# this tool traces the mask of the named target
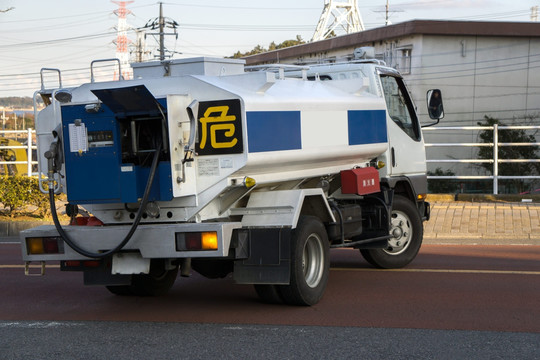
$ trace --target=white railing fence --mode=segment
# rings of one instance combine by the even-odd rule
[[[430,159],[426,161],[429,163],[462,163],[475,164],[489,163],[493,164],[493,168],[492,175],[471,175],[439,176],[431,175],[427,177],[430,179],[493,180],[493,194],[498,194],[499,190],[499,181],[509,179],[540,179],[540,175],[525,175],[505,176],[499,175],[499,164],[504,163],[540,163],[540,159],[536,158],[532,159],[499,159],[499,148],[504,147],[540,146],[540,143],[536,142],[503,143],[499,141],[499,132],[506,130],[539,130],[540,126],[504,126],[496,124],[492,126],[472,126],[450,127],[430,127],[422,129],[425,132],[438,132],[443,133],[447,131],[484,131],[489,130],[493,131],[493,143],[482,143],[478,142],[474,143],[425,143],[426,151],[429,156],[429,149],[437,147],[467,148],[478,147],[489,147],[493,148],[493,159]]]
[[[494,149],[492,159],[448,159],[428,159],[427,163],[455,163],[476,164],[489,163],[493,164],[493,168],[492,175],[464,175],[442,176],[430,175],[427,179],[484,180],[493,180],[493,193],[498,195],[499,183],[500,180],[511,179],[540,179],[540,175],[525,175],[505,176],[499,175],[499,164],[504,163],[540,163],[540,158],[530,159],[500,159],[498,150],[502,147],[531,146],[540,146],[540,142],[506,143],[499,142],[499,131],[510,130],[540,130],[540,126],[502,126],[495,124],[492,126],[471,126],[449,127],[430,127],[422,129],[425,132],[434,132],[443,133],[449,131],[462,131],[466,132],[477,131],[484,131],[489,130],[493,131],[493,143],[482,143],[478,142],[466,143],[455,142],[449,143],[425,143],[427,154],[429,155],[429,148],[446,147],[456,148],[489,147]],[[26,145],[15,146],[5,145],[0,141],[0,154],[4,154],[8,151],[18,149],[26,149],[27,161],[16,160],[12,161],[7,160],[3,157],[0,157],[0,168],[6,165],[26,164],[26,175],[30,176],[37,175],[33,173],[33,165],[37,165],[37,159],[34,158],[33,151],[37,149],[35,142],[35,130],[29,128],[26,130],[0,130],[0,139],[5,138],[10,138],[16,140]]]
[[[26,164],[26,171],[24,175],[31,176],[37,174],[33,174],[33,165],[37,165],[37,159],[34,159],[33,150],[37,149],[35,142],[35,137],[36,131],[30,128],[26,130],[0,130],[0,155],[15,154],[14,150],[21,149],[25,149],[27,160],[21,160],[17,159],[13,160],[7,160],[5,156],[0,156],[0,170],[6,167],[5,165],[11,166],[21,164]],[[25,145],[9,145],[2,141],[4,139],[11,139]],[[4,174],[8,176],[8,173]]]

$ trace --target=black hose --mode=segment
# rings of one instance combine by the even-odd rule
[[[160,142],[155,151],[148,179],[143,197],[138,211],[130,230],[123,240],[114,248],[102,253],[93,253],[82,248],[73,242],[64,230],[59,222],[56,210],[54,195],[54,188],[49,185],[49,199],[51,207],[52,218],[57,231],[66,244],[79,254],[90,258],[99,259],[105,258],[122,250],[132,237],[139,224],[146,206],[157,168],[159,160],[162,145]]]

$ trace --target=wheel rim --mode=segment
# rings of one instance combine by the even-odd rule
[[[314,288],[319,284],[323,275],[324,261],[324,252],[321,238],[316,234],[311,234],[308,238],[304,247],[302,259],[302,265],[305,282],[309,287]]]
[[[388,243],[389,247],[383,250],[390,255],[398,255],[406,251],[410,244],[413,236],[413,231],[410,219],[404,212],[398,211],[393,211],[391,216],[392,216],[390,233],[393,237],[389,239]]]

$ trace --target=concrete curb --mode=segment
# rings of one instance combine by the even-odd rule
[[[4,221],[0,221],[0,237],[18,237],[20,232],[20,231],[31,228],[43,225],[47,225],[52,224],[51,222],[39,221],[12,221],[8,222]]]
[[[434,244],[457,245],[517,245],[536,246],[540,246],[540,238],[531,236],[493,236],[482,234],[425,234],[424,237],[423,244]]]

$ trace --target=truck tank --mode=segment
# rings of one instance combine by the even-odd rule
[[[126,223],[130,221],[129,204],[137,202],[142,196],[149,170],[149,154],[158,142],[163,142],[163,151],[149,199],[166,215],[142,220],[157,222],[201,220],[228,215],[226,205],[203,209],[222,194],[242,184],[246,178],[253,179],[259,186],[299,181],[338,173],[341,169],[362,166],[388,149],[388,140],[384,99],[369,92],[370,86],[368,77],[328,82],[287,77],[272,71],[244,73],[242,60],[200,58],[167,62],[146,63],[134,66],[134,80],[86,84],[71,90],[71,101],[60,104],[56,101],[39,115],[38,139],[43,143],[50,143],[52,130],[59,132],[63,153],[61,191],[66,192],[69,203],[82,205],[106,223]],[[48,148],[40,145],[40,157]]]

